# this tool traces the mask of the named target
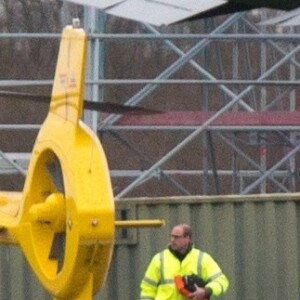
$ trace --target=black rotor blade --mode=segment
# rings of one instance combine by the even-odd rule
[[[147,109],[148,108],[139,107],[124,105],[108,102],[97,102],[86,100],[84,100],[84,108],[89,110],[93,110],[95,111],[111,113],[120,114],[128,113],[133,114],[156,114],[161,113],[161,112],[157,110]]]
[[[11,98],[19,100],[30,101],[46,103],[50,103],[51,96],[44,95],[40,95],[22,92],[8,91],[4,90],[0,90],[0,97],[5,98]]]
[[[58,232],[54,234],[54,236],[51,248],[49,255],[49,259],[53,260],[57,260],[57,273],[59,273],[63,267],[65,250],[66,237],[66,233],[64,232]]]
[[[57,274],[63,267],[65,252],[66,234],[65,230],[61,232],[55,232],[54,235],[49,255],[49,259],[57,260]],[[65,190],[62,170],[60,162],[58,158],[54,156],[51,161],[47,162],[45,166],[49,174],[51,180],[55,187],[56,191],[60,193],[65,194]]]
[[[65,193],[64,186],[63,176],[60,163],[58,159],[54,157],[53,161],[47,163],[46,166],[47,170],[52,181],[55,186],[56,190],[60,193],[64,194]]]
[[[161,111],[149,109],[141,107],[137,107],[108,102],[96,102],[88,100],[84,100],[84,109],[96,111],[101,112],[120,114],[128,113],[133,114],[154,114],[161,113]],[[20,92],[8,91],[0,90],[0,97],[10,98],[9,97],[19,100],[32,101],[46,103],[50,103],[51,96],[45,95],[40,95],[28,93]]]

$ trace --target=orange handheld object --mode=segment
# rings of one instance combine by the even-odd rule
[[[190,298],[192,291],[190,291],[187,287],[183,276],[179,275],[175,276],[174,280],[176,287],[180,294],[187,298]],[[210,297],[206,298],[203,299],[206,300],[210,300]]]
[[[190,296],[191,292],[186,289],[183,279],[183,277],[179,275],[178,275],[176,276],[175,276],[174,280],[176,287],[180,294],[181,294],[187,298]]]

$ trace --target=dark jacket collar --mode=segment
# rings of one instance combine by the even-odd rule
[[[180,262],[184,260],[184,259],[191,250],[192,250],[193,246],[191,243],[184,253],[182,253],[176,250],[171,249],[170,244],[168,247],[169,250]]]

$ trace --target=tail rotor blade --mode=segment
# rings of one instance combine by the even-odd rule
[[[63,266],[64,260],[65,247],[66,239],[66,233],[64,232],[58,232],[60,233],[55,233],[53,240],[53,241],[49,255],[49,259],[56,260],[57,260],[57,273],[59,273]]]
[[[66,235],[66,230],[62,231],[56,232],[55,231],[52,244],[49,255],[49,259],[53,260],[57,260],[57,274],[61,270],[63,266],[65,253]],[[65,190],[63,177],[62,168],[59,160],[55,155],[45,166],[48,172],[49,176],[55,187],[56,191],[62,194],[65,194]]]
[[[46,166],[47,170],[52,181],[57,191],[63,194],[65,193],[63,177],[63,175],[61,167],[59,160],[55,157],[52,161],[47,163]]]

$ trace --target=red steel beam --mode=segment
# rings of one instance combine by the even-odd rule
[[[249,126],[253,125],[260,126],[279,126],[300,125],[300,112],[296,111],[291,112],[285,111],[269,111],[267,112],[225,112],[218,118],[211,123],[211,125],[232,126]],[[191,111],[173,111],[158,114],[148,115],[125,114],[119,119],[115,125],[152,126],[190,126],[201,125],[214,115],[215,112]]]

